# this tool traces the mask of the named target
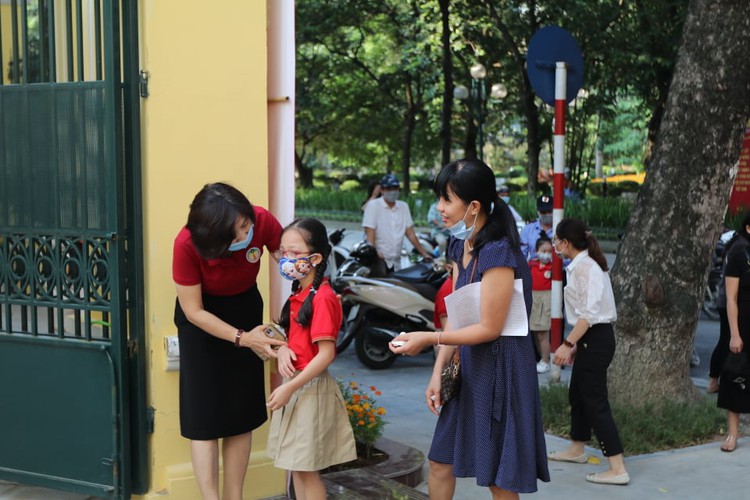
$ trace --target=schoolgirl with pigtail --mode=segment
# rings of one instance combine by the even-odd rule
[[[279,372],[284,378],[284,383],[273,391],[268,400],[268,408],[273,411],[267,449],[276,467],[291,471],[297,498],[303,500],[326,499],[326,493],[319,471],[333,465],[356,459],[355,443],[345,404],[339,386],[327,370],[336,356],[336,341],[343,315],[340,303],[324,274],[331,249],[325,226],[318,220],[311,218],[299,218],[283,229],[278,254],[280,276],[293,281],[291,295],[284,305],[278,322],[287,331],[288,343],[277,350]]]

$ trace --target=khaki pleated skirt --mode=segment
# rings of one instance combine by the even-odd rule
[[[330,466],[355,460],[357,456],[355,442],[344,400],[337,382],[326,371],[310,381],[292,395],[288,404],[272,414],[267,447],[267,453],[274,461],[274,465],[279,468],[292,471],[318,471]]]
[[[532,306],[529,321],[529,327],[531,331],[546,331],[551,329],[551,291],[547,290],[541,290],[539,291],[532,291]]]

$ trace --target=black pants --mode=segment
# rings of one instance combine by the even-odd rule
[[[612,456],[620,454],[623,450],[618,431],[612,415],[608,400],[607,377],[607,370],[614,356],[615,346],[614,332],[610,323],[593,325],[577,343],[577,352],[573,366],[569,390],[569,401],[571,408],[571,438],[576,441],[587,441],[591,439],[591,431],[595,433],[604,456]]]
[[[710,363],[709,376],[713,378],[719,378],[729,351],[730,337],[731,337],[726,308],[716,308],[719,314],[720,328],[720,333],[719,338],[711,356]]]

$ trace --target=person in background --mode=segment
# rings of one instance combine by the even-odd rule
[[[591,439],[593,429],[603,454],[608,460],[610,469],[604,472],[588,474],[586,480],[593,483],[613,485],[625,485],[631,480],[624,466],[622,442],[609,405],[607,385],[607,370],[615,353],[615,338],[612,324],[617,318],[615,302],[606,259],[600,248],[597,240],[583,221],[568,217],[558,223],[553,244],[555,252],[571,261],[567,267],[567,284],[564,289],[565,315],[573,329],[554,354],[555,365],[571,364],[575,358],[569,388],[569,396],[571,416],[571,443],[564,452],[551,452],[548,456],[550,460],[586,464],[585,443]]]
[[[436,330],[443,330],[447,321],[447,311],[445,303],[445,297],[453,292],[453,281],[452,277],[453,273],[453,261],[447,258],[446,259],[445,267],[448,273],[448,276],[439,289],[435,297],[434,307],[433,322]]]
[[[422,246],[415,232],[413,221],[409,207],[405,202],[398,200],[400,188],[400,183],[394,174],[385,174],[380,182],[382,197],[371,201],[365,207],[362,225],[365,231],[366,240],[376,248],[379,257],[384,260],[388,271],[399,270],[404,235],[408,238],[417,252],[426,259],[432,259],[432,255]]]
[[[334,361],[336,354],[336,341],[342,318],[342,307],[334,291],[324,276],[331,248],[325,227],[318,219],[302,218],[294,221],[284,229],[278,254],[281,277],[292,280],[292,293],[283,307],[279,323],[288,333],[288,345],[278,349],[278,368],[285,381],[272,392],[268,400],[268,408],[273,412],[268,441],[267,452],[276,467],[291,471],[297,498],[308,500],[326,500],[326,490],[319,472],[330,466],[355,460],[357,456],[355,442],[346,407],[338,384],[328,372],[328,366]],[[281,268],[290,261],[295,272],[289,277]]]
[[[739,236],[729,251],[726,258],[725,279],[727,313],[730,335],[728,349],[733,353],[742,353],[750,357],[750,210],[744,216],[738,229]],[[738,384],[732,383],[728,380],[720,380],[717,403],[718,407],[727,410],[727,435],[720,449],[725,452],[732,452],[736,449],[739,436],[739,421],[741,413],[750,413],[750,393],[741,389]]]
[[[451,233],[446,229],[441,216],[437,209],[438,200],[437,200],[431,204],[428,211],[428,225],[431,230],[431,237],[435,240],[438,245],[440,255],[444,255],[445,253],[447,242]]]
[[[240,191],[225,183],[205,184],[192,201],[186,226],[180,230],[174,242],[172,272],[177,294],[174,317],[180,344],[179,401],[181,435],[190,440],[191,458],[202,497],[209,500],[219,500],[219,456],[221,452],[223,468],[223,499],[240,499],[251,450],[252,432],[267,420],[263,362],[248,346],[263,351],[270,357],[277,357],[273,347],[283,345],[282,341],[268,338],[263,331],[263,302],[256,283],[264,247],[271,252],[278,250],[282,228],[274,216],[263,208],[252,205]]]
[[[456,290],[479,282],[480,306],[476,323],[453,329],[450,316],[443,332],[408,332],[398,337],[405,342],[399,347],[389,344],[392,353],[415,356],[429,345],[441,345],[425,395],[427,406],[438,418],[430,451],[429,493],[431,500],[449,500],[455,495],[456,477],[475,477],[477,485],[489,488],[492,498],[518,499],[520,493],[536,492],[538,481],[550,481],[549,475],[533,344],[529,335],[502,335],[511,329],[509,315],[515,282],[522,282],[526,316],[528,316],[531,300],[531,278],[526,260],[521,256],[517,230],[510,209],[496,196],[493,171],[478,158],[453,161],[442,168],[435,182],[435,192],[441,198],[438,207],[452,235],[447,252],[454,262],[454,286]],[[460,353],[460,387],[456,395],[444,404],[441,398],[441,372],[457,348]]]
[[[727,261],[730,250],[741,236],[741,231],[735,231],[733,235],[724,248],[724,257],[722,265],[722,272],[721,279],[717,287],[717,292],[716,305],[720,324],[719,337],[713,351],[710,359],[709,374],[707,389],[707,393],[717,393],[719,390],[719,377],[729,351],[730,335],[730,330],[727,312],[726,289],[725,282]]]
[[[361,206],[361,210],[364,212],[366,205],[371,201],[378,198],[382,195],[381,188],[380,184],[378,180],[374,180],[369,183],[368,188],[367,198],[362,202]]]
[[[552,214],[553,206],[553,198],[547,195],[540,195],[537,200],[537,205],[538,219],[527,224],[520,233],[520,238],[521,250],[524,256],[528,260],[536,259],[536,242],[542,235],[546,235],[547,239],[552,239],[553,235],[553,218]]]
[[[536,366],[537,373],[541,374],[549,371],[551,312],[552,260],[552,245],[549,239],[540,237],[536,243],[536,259],[529,261],[532,278],[532,306],[529,321],[529,327],[532,332],[540,358]]]
[[[502,185],[497,189],[497,194],[500,199],[507,204],[514,218],[517,223],[523,223],[523,219],[514,207],[510,203],[510,191],[508,185]]]

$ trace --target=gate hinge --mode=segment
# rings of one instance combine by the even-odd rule
[[[145,70],[140,70],[139,75],[139,89],[140,97],[145,98],[149,96],[148,84],[149,78],[149,72]]]
[[[147,414],[146,423],[146,430],[148,434],[154,434],[154,430],[155,408],[149,406],[146,409]]]

